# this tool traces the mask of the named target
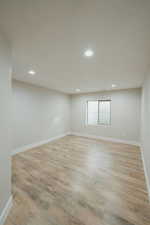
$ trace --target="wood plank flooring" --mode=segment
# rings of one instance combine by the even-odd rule
[[[122,144],[114,143],[74,136],[67,136],[58,140],[34,149],[15,155],[12,161],[12,169],[13,173],[12,178],[14,203],[5,225],[150,225],[150,204],[149,204],[140,152],[138,147]]]

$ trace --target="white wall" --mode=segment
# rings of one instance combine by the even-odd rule
[[[13,80],[12,84],[13,94],[13,150],[14,150],[23,146],[40,142],[62,134],[70,131],[70,97],[64,94],[44,88],[42,88],[25,83]]]
[[[7,202],[11,195],[11,164],[10,160],[11,146],[11,123],[10,125],[11,114],[10,109],[11,111],[11,66],[10,68],[11,62],[10,53],[9,49],[7,45],[4,41],[1,35],[0,36],[0,221],[2,218],[2,212]],[[2,222],[1,220],[0,223]]]
[[[142,149],[144,158],[145,170],[146,175],[147,183],[149,187],[149,196],[150,194],[150,75],[147,75],[144,82],[143,86],[142,95],[142,124],[141,135]]]
[[[13,90],[13,150],[20,148],[27,145],[37,143],[71,131],[75,133],[118,139],[125,141],[136,143],[140,143],[140,139],[141,95],[141,89],[118,90],[89,94],[74,95],[71,97],[67,95],[54,91],[48,89],[42,88],[25,83],[13,80],[12,84]],[[104,96],[111,97],[111,126],[86,126],[85,122],[86,112],[86,101],[103,97]],[[70,118],[70,111],[71,113],[71,121]]]
[[[141,89],[130,89],[126,90],[122,90],[102,92],[90,94],[72,95],[72,122],[71,129],[72,127],[72,132],[91,135],[100,136],[110,138],[119,139],[131,142],[140,142],[140,121],[141,93]],[[111,126],[105,126],[101,125],[97,126],[86,126],[85,122],[86,112],[86,100],[100,99],[104,96],[108,97],[110,96],[112,101],[111,104]]]

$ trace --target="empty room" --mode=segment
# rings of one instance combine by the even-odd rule
[[[145,0],[12,0],[0,0],[0,225],[150,225],[150,0]]]

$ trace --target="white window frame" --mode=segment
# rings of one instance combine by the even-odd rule
[[[111,126],[111,100],[109,99],[90,99],[92,100],[87,100],[86,103],[86,126]],[[99,103],[102,102],[110,102],[110,123],[109,124],[101,123],[99,121]],[[89,124],[88,121],[88,102],[91,102],[89,101],[93,101],[97,102],[98,100],[98,119],[97,124]]]

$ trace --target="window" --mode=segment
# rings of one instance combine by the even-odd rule
[[[87,124],[90,125],[110,125],[111,119],[111,100],[96,100],[94,101],[87,101]]]

